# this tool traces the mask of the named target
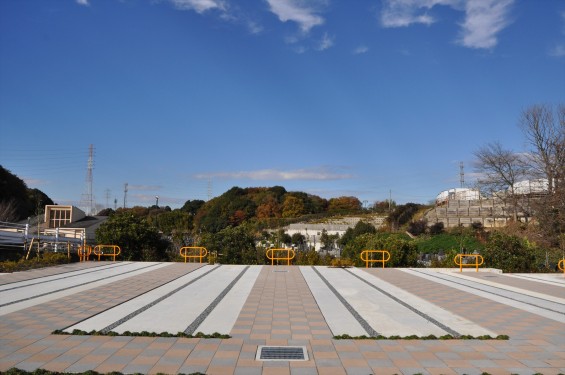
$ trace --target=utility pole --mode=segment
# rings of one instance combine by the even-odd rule
[[[127,181],[124,185],[124,196],[123,207],[124,209],[127,208],[127,196],[128,188],[128,184]]]

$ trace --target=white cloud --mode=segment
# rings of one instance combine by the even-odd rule
[[[318,51],[322,51],[327,49],[333,46],[334,44],[334,38],[329,36],[327,33],[324,33],[323,37],[318,46]]]
[[[549,56],[554,57],[561,57],[565,56],[565,44],[561,43],[556,45],[549,51]],[[562,34],[565,34],[565,11],[560,14],[562,21],[563,25]]]
[[[76,3],[83,6],[90,6],[89,0],[76,0]]]
[[[259,34],[263,31],[263,27],[259,24],[253,21],[247,21],[247,27],[250,33],[253,34]]]
[[[220,0],[169,0],[177,9],[184,10],[193,10],[198,13],[202,13],[209,10],[216,9],[223,11],[227,10],[226,9],[226,5],[224,1]]]
[[[474,48],[493,48],[498,43],[497,34],[510,24],[509,12],[515,0],[398,0],[385,0],[380,16],[381,25],[388,28],[397,27],[405,27],[415,24],[431,25],[437,21],[434,16],[430,14],[432,8],[438,5],[448,6],[456,10],[465,11],[465,18],[461,26],[461,34],[457,42],[465,47]]]
[[[364,54],[368,52],[369,50],[368,46],[362,45],[360,46],[359,46],[353,50],[353,54]]]
[[[352,177],[350,174],[336,173],[328,168],[322,167],[323,168],[309,169],[301,169],[284,171],[273,169],[268,169],[252,171],[222,172],[196,175],[195,177],[201,179],[213,178],[234,179],[266,180],[275,181],[298,180],[333,180],[348,179]]]
[[[565,56],[565,45],[561,44],[554,47],[549,51],[549,55],[553,57],[561,57]]]
[[[312,1],[308,2],[299,0],[267,0],[270,7],[270,11],[276,15],[282,23],[289,21],[296,22],[299,26],[302,32],[308,33],[312,27],[320,25],[324,23],[324,19],[320,16],[316,14],[316,10],[305,5],[305,3],[311,5]]]
[[[466,15],[465,21],[462,25],[462,35],[458,42],[466,47],[475,48],[491,48],[495,47],[498,41],[497,34],[505,28],[510,22],[508,14],[514,0],[468,0],[465,11]]]
[[[442,5],[459,6],[462,0],[384,0],[383,7],[380,17],[380,22],[383,27],[405,27],[414,24],[421,24],[430,25],[436,21],[434,17],[428,14],[429,10],[436,5]]]

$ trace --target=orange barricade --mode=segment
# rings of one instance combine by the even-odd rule
[[[202,263],[203,259],[207,256],[208,252],[206,248],[202,247],[181,247],[179,251],[180,255],[184,258],[186,264],[188,258],[189,259],[199,259],[199,263]],[[193,254],[190,252],[196,252],[194,251],[198,251],[198,254]]]
[[[279,260],[287,261],[287,265],[290,265],[290,261],[294,258],[296,254],[294,250],[290,248],[281,249],[271,248],[266,251],[266,257],[271,260],[271,264],[274,265],[275,260],[277,261],[277,265]],[[286,252],[286,256],[278,256],[279,251],[280,252]]]
[[[115,245],[96,245],[93,250],[94,254],[98,256],[98,260],[100,261],[102,256],[111,257],[113,257],[113,261],[115,261],[117,256],[121,253],[121,250],[119,246]],[[106,249],[111,249],[112,253],[103,251]]]
[[[558,263],[558,268],[564,272],[564,277],[565,275],[565,258],[561,259]]]
[[[462,272],[462,268],[465,267],[474,267],[476,268],[476,272],[478,272],[478,267],[484,263],[484,260],[482,256],[478,254],[457,254],[454,259],[455,264],[459,266],[460,266],[460,272]],[[475,258],[475,262],[473,263],[463,263],[463,258]]]
[[[360,256],[361,260],[365,262],[366,264],[366,268],[368,268],[370,264],[375,263],[382,263],[382,268],[385,268],[385,264],[389,259],[390,261],[390,253],[386,250],[365,250],[361,252]],[[373,254],[381,254],[381,259],[373,259]],[[386,259],[385,257],[386,254]]]
[[[85,246],[79,246],[77,251],[79,258],[79,262],[88,261],[90,256],[92,252],[92,246],[88,245],[83,245]]]

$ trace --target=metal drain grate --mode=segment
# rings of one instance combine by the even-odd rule
[[[259,346],[257,352],[256,356],[256,360],[267,361],[304,361],[308,360],[308,355],[306,347],[302,346]]]

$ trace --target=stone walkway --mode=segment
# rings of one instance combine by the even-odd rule
[[[263,266],[253,283],[230,333],[231,339],[209,339],[52,335],[53,330],[66,328],[125,302],[152,294],[202,266],[198,264],[173,263],[148,267],[144,264],[136,265],[144,270],[115,282],[110,279],[97,282],[96,287],[20,309],[17,303],[8,306],[18,311],[5,313],[7,307],[0,307],[0,372],[15,367],[30,371],[40,368],[54,371],[79,372],[90,370],[101,372],[146,373],[273,374],[479,374],[486,372],[493,374],[565,374],[565,305],[559,304],[565,297],[565,284],[560,283],[563,275],[555,274],[555,283],[549,284],[502,275],[465,273],[466,279],[460,278],[462,284],[473,285],[468,279],[486,280],[499,286],[502,294],[507,287],[546,295],[559,310],[546,317],[509,305],[502,297],[496,301],[473,294],[462,288],[398,269],[365,269],[377,285],[388,283],[489,330],[509,335],[511,340],[336,340],[316,299],[308,286],[299,266]],[[19,287],[26,289],[21,282],[26,279],[30,283],[41,282],[43,277],[61,278],[49,284],[67,288],[80,283],[81,276],[74,276],[73,272],[83,270],[89,272],[113,263],[91,262],[0,276],[0,306],[12,303],[2,296],[2,290]],[[259,361],[254,359],[259,345],[280,346],[306,346],[310,358],[306,361]],[[351,302],[355,291],[336,288],[336,292]],[[218,269],[202,279],[205,284],[214,283],[214,274]],[[141,330],[154,331],[153,327],[141,327]],[[366,299],[374,298],[372,290]],[[524,301],[532,301],[525,294]]]

